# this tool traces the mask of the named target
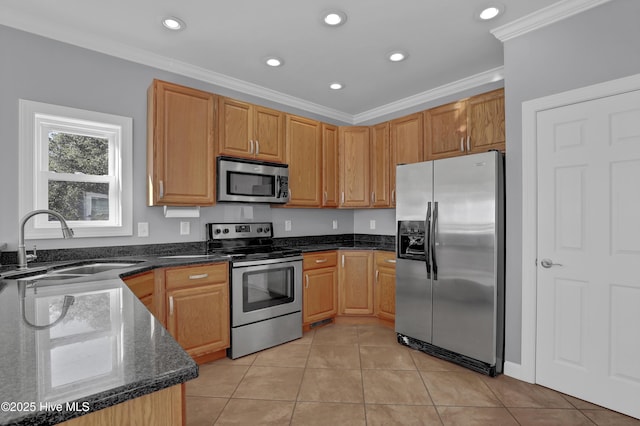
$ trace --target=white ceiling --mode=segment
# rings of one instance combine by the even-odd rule
[[[144,63],[260,97],[273,100],[327,116],[354,122],[377,111],[463,80],[478,85],[502,78],[503,45],[490,31],[551,5],[581,0],[498,0],[505,6],[505,14],[485,23],[474,16],[492,0],[347,0],[340,2],[333,0],[238,0],[234,1],[192,0],[173,1],[165,0],[1,0],[0,5],[0,24]],[[321,22],[322,11],[338,7],[349,16],[345,25],[330,29]],[[169,14],[178,17],[188,25],[184,31],[172,32],[161,26],[161,19]],[[388,53],[396,48],[408,52],[409,58],[400,64],[387,61]],[[270,54],[284,58],[285,65],[276,69],[265,66],[262,60]],[[328,84],[338,80],[346,86],[340,91],[329,90]]]

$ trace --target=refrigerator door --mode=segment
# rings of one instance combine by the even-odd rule
[[[403,259],[397,246],[396,281],[396,311],[395,328],[396,332],[427,342],[431,342],[432,318],[432,293],[431,282],[427,275],[427,265],[425,261]],[[405,221],[415,221],[426,222],[428,205],[432,200],[433,162],[424,162],[397,166],[396,178],[397,195],[396,210],[396,224],[399,231],[399,223]],[[425,223],[424,229],[428,229]],[[397,244],[400,239],[398,235]]]
[[[437,219],[434,226],[435,266],[437,274],[433,282],[433,345],[480,360],[492,365],[496,364],[496,347],[498,272],[496,224],[498,213],[497,199],[498,191],[497,168],[500,160],[497,151],[446,159],[434,162],[434,206],[437,202]]]

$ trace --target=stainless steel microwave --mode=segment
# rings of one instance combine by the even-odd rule
[[[283,164],[227,157],[217,157],[217,202],[239,202],[282,204],[289,202],[288,173],[288,165]]]

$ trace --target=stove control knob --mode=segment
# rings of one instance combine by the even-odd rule
[[[262,232],[262,228],[260,227],[259,226],[256,230],[257,234],[258,233]]]
[[[226,227],[223,231],[224,234],[228,234],[229,233],[229,229],[227,228]]]
[[[214,230],[215,234],[219,234],[221,233],[221,229],[218,228]]]
[[[265,227],[264,230],[265,233],[269,233],[270,229],[269,227]]]

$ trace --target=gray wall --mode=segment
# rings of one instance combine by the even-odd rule
[[[506,360],[519,363],[521,358],[520,341],[521,337],[522,207],[521,187],[522,135],[522,102],[541,97],[622,77],[640,73],[640,0],[615,0],[573,17],[505,42],[504,47],[505,73],[507,155],[506,166],[507,227],[506,314]]]

